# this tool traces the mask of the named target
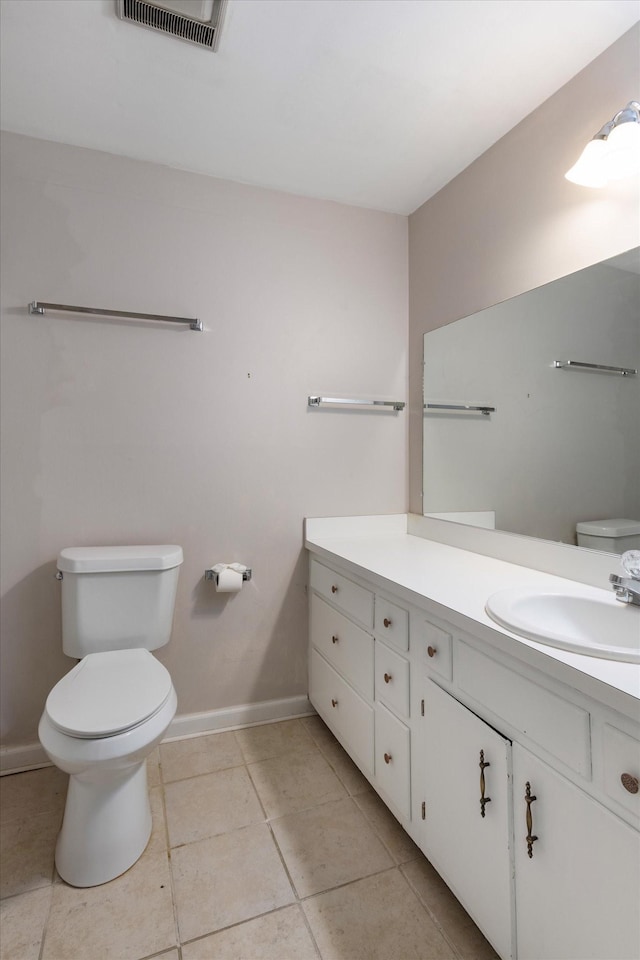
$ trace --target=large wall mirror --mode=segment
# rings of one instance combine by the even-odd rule
[[[636,249],[424,334],[423,513],[575,545],[577,523],[616,518],[640,519],[640,375],[632,372],[640,367],[640,249]]]

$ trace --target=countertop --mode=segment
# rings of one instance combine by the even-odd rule
[[[410,603],[423,608],[478,636],[500,650],[530,664],[636,720],[640,719],[640,665],[582,655],[554,648],[513,634],[493,621],[485,611],[485,602],[491,594],[506,588],[529,588],[538,592],[546,590],[569,590],[574,593],[591,592],[593,588],[578,582],[406,533],[406,517],[367,518],[337,518],[306,520],[305,545],[310,552],[374,583],[380,589],[394,592]]]

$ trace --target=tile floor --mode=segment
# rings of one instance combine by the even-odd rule
[[[152,838],[142,858],[124,875],[99,887],[78,890],[67,885],[54,873],[53,852],[65,800],[66,777],[53,767],[2,778],[0,894],[0,960],[139,960],[158,957],[174,960],[422,960],[493,960],[496,954],[414,844],[410,840],[318,717],[310,717],[162,744],[149,759],[149,775],[154,823]]]

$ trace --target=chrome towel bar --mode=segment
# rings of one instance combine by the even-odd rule
[[[496,411],[496,407],[492,406],[449,403],[429,402],[424,403],[424,409],[429,410],[448,410],[455,411],[478,412],[484,415],[488,416]]]
[[[313,396],[308,396],[308,407],[319,407],[324,404],[337,404],[363,406],[390,407],[397,411],[403,411],[406,402],[398,401],[355,399],[340,398]]]
[[[569,360],[556,360],[552,362],[554,368],[573,368],[583,370],[590,370],[611,373],[623,376],[636,376],[638,372],[637,369],[603,365]]]
[[[176,323],[189,325],[190,329],[197,331],[203,331],[203,322],[197,319],[180,317],[132,312],[96,308],[82,307],[38,301],[34,300],[28,306],[29,314],[44,315],[46,310],[51,310],[59,312],[66,312],[89,315],[131,319],[138,319]]]

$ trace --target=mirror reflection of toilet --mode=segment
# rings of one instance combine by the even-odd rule
[[[56,848],[56,865],[59,875],[72,886],[86,887],[104,883],[118,876],[135,863],[145,849],[151,833],[151,815],[146,773],[146,758],[164,736],[176,712],[177,700],[169,672],[150,652],[169,643],[182,551],[177,545],[67,548],[61,551],[57,563],[62,590],[62,633],[64,654],[80,661],[51,690],[38,729],[40,742],[52,762],[70,776],[64,819]]]
[[[621,554],[632,549],[640,549],[640,521],[631,519],[618,518],[581,522],[576,525],[577,539],[577,546]]]

